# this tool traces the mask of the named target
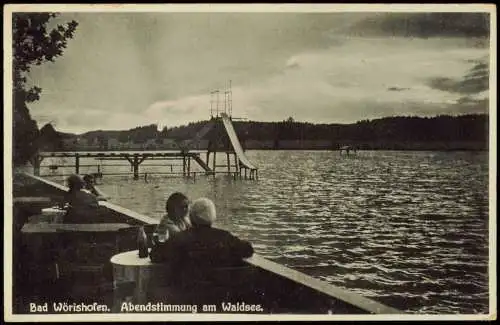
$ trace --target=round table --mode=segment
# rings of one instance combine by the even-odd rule
[[[121,253],[114,255],[111,259],[111,263],[118,266],[119,265],[129,267],[136,267],[140,268],[155,265],[151,261],[149,257],[141,258],[139,257],[138,250],[132,250],[134,251],[129,251]]]
[[[167,267],[166,264],[152,263],[149,257],[144,258],[140,258],[138,254],[138,250],[134,250],[114,255],[110,260],[113,266],[113,274],[114,288],[117,289],[125,283],[135,282],[135,287],[133,297],[135,304],[143,304],[147,303],[147,290],[149,281],[154,275],[154,271],[159,270],[159,271],[163,270]],[[115,298],[115,306],[121,303],[122,296],[118,294]]]
[[[46,208],[42,209],[42,211],[43,221],[51,223],[61,223],[63,222],[63,218],[65,215],[67,211],[64,209],[57,207],[49,207],[51,208]]]

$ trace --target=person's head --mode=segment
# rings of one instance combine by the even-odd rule
[[[211,226],[215,222],[216,218],[216,209],[213,201],[207,198],[200,198],[195,200],[192,204],[190,208],[190,219],[193,226]]]
[[[79,190],[83,188],[84,186],[84,181],[80,176],[76,174],[71,174],[67,179],[67,184],[70,191]]]
[[[189,201],[186,195],[180,192],[176,192],[169,196],[166,202],[166,210],[169,218],[173,220],[178,220],[184,217],[188,214],[189,208]]]
[[[94,183],[94,179],[92,175],[87,174],[83,176],[83,180],[85,183],[85,185],[89,186],[93,184]]]

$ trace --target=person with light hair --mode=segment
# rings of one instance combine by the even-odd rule
[[[207,198],[199,198],[192,203],[189,209],[189,215],[192,226],[191,228],[178,234],[163,245],[152,250],[150,256],[152,262],[167,262],[177,268],[196,270],[201,270],[207,267],[232,266],[241,263],[243,258],[251,257],[254,251],[252,245],[248,242],[240,239],[227,231],[212,227],[217,218],[216,215],[216,209],[213,201]]]
[[[214,203],[210,199],[206,198],[200,198],[195,200],[191,206],[189,216],[192,223],[198,225],[202,225],[211,226],[215,222],[216,218],[216,209]]]

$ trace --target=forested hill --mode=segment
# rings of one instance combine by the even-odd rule
[[[352,144],[364,149],[420,149],[424,150],[443,149],[460,149],[483,150],[488,149],[488,115],[482,114],[469,114],[471,115],[424,117],[389,117],[371,120],[365,120],[350,124],[315,124],[294,121],[292,118],[279,122],[233,121],[234,127],[243,145],[250,149],[309,149],[324,148],[335,149],[341,145]],[[158,131],[157,126],[153,124],[124,131],[93,131],[77,136],[85,139],[89,142],[107,142],[111,139],[121,142],[138,143],[144,143],[154,141],[159,144],[165,139],[183,140],[192,138],[203,126],[208,121],[201,121],[178,127],[168,128]],[[65,134],[65,139],[70,135]]]
[[[373,120],[365,120],[352,124],[315,124],[295,122],[291,120],[278,123],[246,122],[234,122],[238,134],[245,134],[250,139],[303,139],[307,140],[322,139],[345,141],[395,140],[406,141],[452,141],[456,140],[475,141],[482,141],[488,139],[488,115],[465,115],[460,117],[442,116],[432,118],[410,117],[391,117]]]

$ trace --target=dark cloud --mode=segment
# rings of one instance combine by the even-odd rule
[[[410,88],[404,87],[398,87],[395,86],[387,88],[389,91],[401,91],[410,90]]]
[[[432,13],[382,13],[366,19],[354,25],[349,31],[353,34],[364,36],[376,35],[414,37],[433,37],[440,36],[449,37],[453,36],[476,37],[488,37],[490,32],[489,17],[489,13],[467,13],[453,12],[443,13],[436,12]]]
[[[462,80],[456,80],[442,77],[430,79],[428,84],[433,88],[449,92],[463,94],[474,94],[479,93],[485,91],[489,89],[489,68],[487,63],[483,62],[476,64],[468,73]]]
[[[489,111],[489,99],[476,99],[468,97],[461,97],[457,102],[457,103],[451,106],[451,110],[457,114],[467,114],[474,113],[487,114]]]

